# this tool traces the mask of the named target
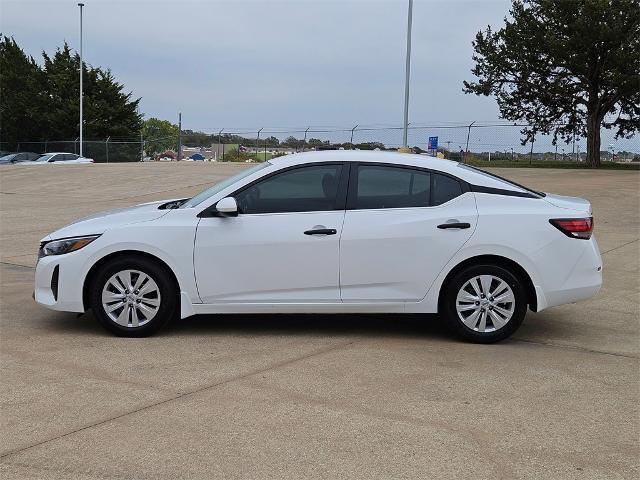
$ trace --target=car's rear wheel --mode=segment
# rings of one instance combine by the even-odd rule
[[[474,265],[466,268],[456,274],[448,284],[444,299],[443,308],[447,323],[458,335],[467,340],[479,343],[490,343],[502,340],[513,334],[520,326],[526,313],[527,305],[525,290],[519,278],[507,269],[500,266],[490,265]]]
[[[124,257],[105,264],[95,275],[91,290],[90,303],[95,316],[104,327],[116,335],[138,337],[151,335],[165,325],[175,315],[177,291],[170,272],[157,263],[145,258]]]

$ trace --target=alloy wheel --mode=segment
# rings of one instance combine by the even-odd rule
[[[471,278],[460,288],[456,300],[456,310],[461,321],[469,328],[477,332],[486,333],[497,331],[505,326],[511,319],[515,311],[515,297],[513,291],[507,282],[493,275],[479,275]]]
[[[141,271],[128,269],[115,273],[105,284],[102,291],[102,307],[109,318],[115,323],[124,327],[137,327],[145,325],[154,318],[160,307],[161,299],[159,287],[153,278]]]

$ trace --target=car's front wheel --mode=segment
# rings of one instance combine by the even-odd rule
[[[102,266],[96,274],[92,285],[90,303],[95,316],[104,327],[116,335],[138,337],[151,335],[165,325],[175,314],[177,302],[176,300],[177,292],[169,272],[157,263],[145,258],[126,257],[117,259]]]
[[[464,269],[455,275],[448,284],[443,306],[444,313],[449,326],[459,335],[469,341],[480,343],[490,343],[502,340],[513,334],[523,322],[527,307],[525,291],[520,279],[510,271],[500,266],[490,265],[476,265]]]

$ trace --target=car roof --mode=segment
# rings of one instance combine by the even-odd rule
[[[276,167],[285,167],[308,163],[321,162],[372,162],[394,164],[419,167],[451,174],[471,184],[521,192],[528,192],[525,188],[521,187],[477,169],[469,168],[459,162],[443,159],[427,155],[412,154],[389,151],[347,150],[329,150],[325,151],[315,151],[292,154],[274,158],[268,161]]]
[[[456,165],[457,163],[449,160],[439,159],[427,155],[409,154],[390,151],[350,150],[324,150],[299,153],[274,158],[269,161],[275,165],[294,164],[321,161],[359,161],[364,162],[369,161],[420,166],[427,168],[439,168],[446,164]]]

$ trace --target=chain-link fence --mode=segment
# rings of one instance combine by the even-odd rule
[[[104,163],[113,162],[131,162],[140,161],[144,158],[143,151],[143,140],[127,141],[106,139],[101,141],[93,140],[83,140],[83,157],[91,158],[96,162]],[[79,139],[65,141],[43,141],[31,142],[27,141],[9,145],[5,143],[0,142],[0,150],[4,152],[22,152],[45,153],[61,152],[80,154],[80,144]]]
[[[369,125],[356,125],[349,127],[310,127],[285,129],[265,127],[259,128],[212,128],[209,133],[185,131],[175,138],[164,138],[162,151],[153,152],[145,151],[156,139],[83,141],[83,153],[97,162],[126,162],[146,160],[169,160],[184,159],[222,161],[262,161],[278,156],[302,151],[331,149],[394,150],[402,145],[403,128],[399,126]],[[524,145],[521,141],[524,125],[493,122],[463,122],[426,125],[408,125],[408,146],[418,153],[440,154],[448,159],[482,163],[529,164],[544,162],[582,162],[586,156],[586,140],[578,136],[567,142],[558,141],[554,146],[552,136],[540,135]],[[637,137],[615,140],[613,130],[602,130],[601,161],[640,162],[640,142]],[[54,152],[79,153],[79,140],[69,141],[23,142],[12,146],[11,151]],[[0,142],[0,150],[6,150]]]

